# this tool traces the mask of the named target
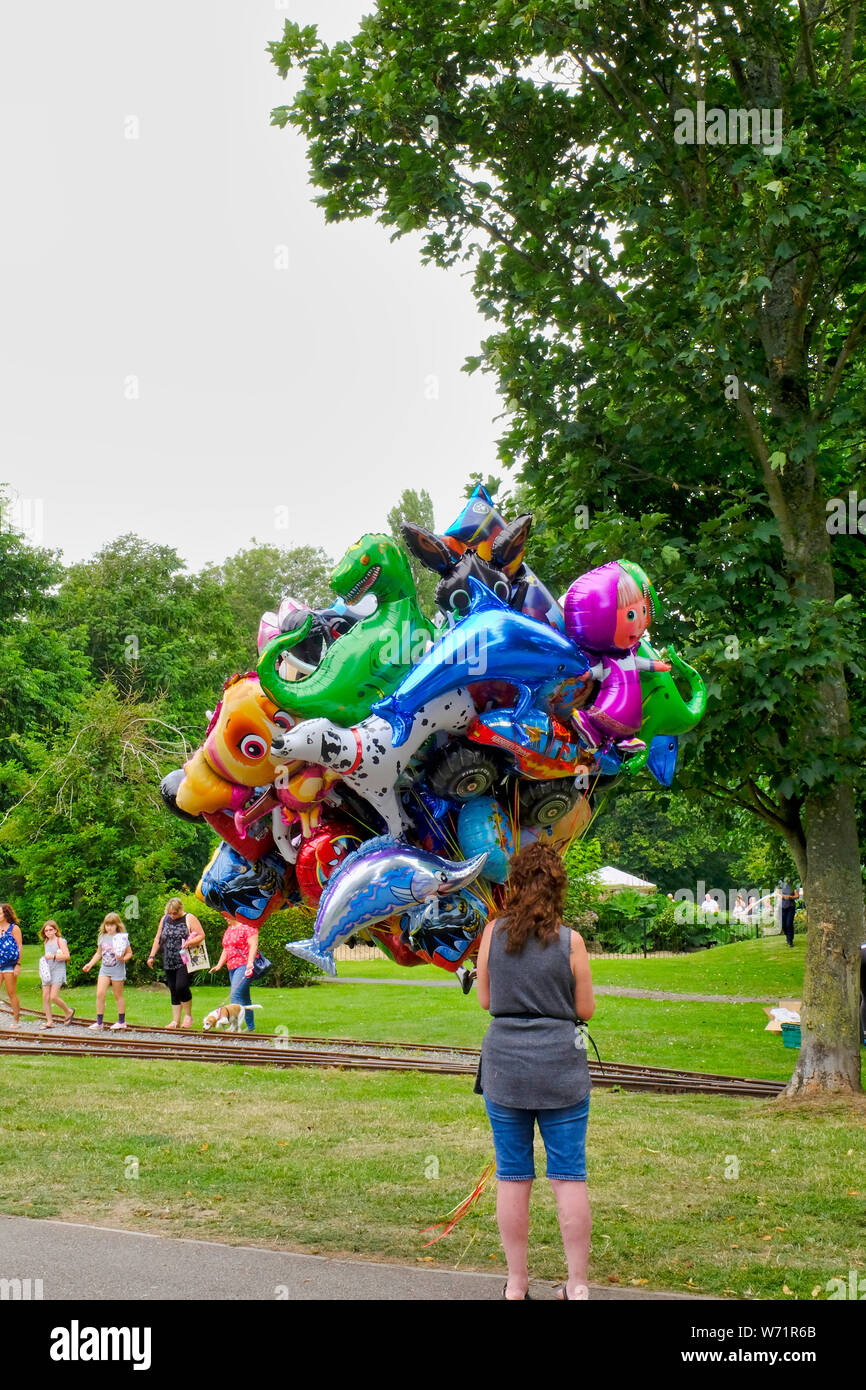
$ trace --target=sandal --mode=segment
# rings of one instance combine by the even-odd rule
[[[67,1025],[71,1023],[76,1011],[73,1007],[70,1011],[61,1021],[63,1025]]]
[[[557,1287],[557,1297],[561,1296],[560,1301],[587,1301],[589,1298],[589,1287],[586,1283],[577,1285],[575,1298],[569,1299],[567,1291],[567,1284],[564,1283]]]
[[[507,1280],[503,1286],[502,1295],[503,1300],[508,1301],[520,1301],[522,1300],[508,1299],[507,1296]],[[527,1291],[523,1298],[523,1301],[533,1301],[528,1290]]]

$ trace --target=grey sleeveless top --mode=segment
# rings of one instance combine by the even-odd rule
[[[510,955],[505,951],[505,933],[496,925],[491,935],[488,961],[491,1023],[483,1041],[480,1084],[475,1087],[496,1104],[522,1109],[554,1109],[579,1104],[590,1092],[591,1084],[585,1047],[576,1027],[575,982],[569,959],[571,930],[560,925],[558,938],[545,945],[530,935],[521,953]]]

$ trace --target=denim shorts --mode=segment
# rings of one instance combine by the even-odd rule
[[[568,1181],[586,1181],[585,1144],[589,1110],[589,1095],[577,1105],[554,1109],[529,1110],[498,1105],[485,1096],[485,1104],[492,1129],[496,1156],[496,1177],[502,1181],[527,1181],[535,1178],[533,1144],[536,1118],[548,1158],[546,1174],[548,1179]]]

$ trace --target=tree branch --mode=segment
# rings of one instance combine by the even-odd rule
[[[854,351],[866,336],[866,292],[861,296],[856,308],[854,322],[838,355],[830,376],[827,388],[819,403],[815,418],[819,419],[823,418],[832,402],[841,380],[846,364]]]
[[[741,378],[737,398],[737,405],[746,427],[746,431],[754,456],[759,464],[772,509],[779,527],[780,538],[786,551],[790,554],[795,548],[795,540],[789,511],[780,480],[770,463],[769,451],[760,426],[755,416],[752,399],[748,388]]]
[[[812,44],[811,31],[814,21],[810,21],[807,13],[805,0],[798,0],[798,5],[801,24],[801,45],[809,78],[813,87],[819,86],[815,67],[814,54]]]

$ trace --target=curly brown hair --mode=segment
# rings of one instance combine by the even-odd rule
[[[504,912],[497,930],[506,932],[506,952],[512,954],[521,952],[529,936],[533,935],[545,945],[558,936],[567,885],[567,875],[560,855],[547,844],[535,842],[519,852],[511,862]]]

